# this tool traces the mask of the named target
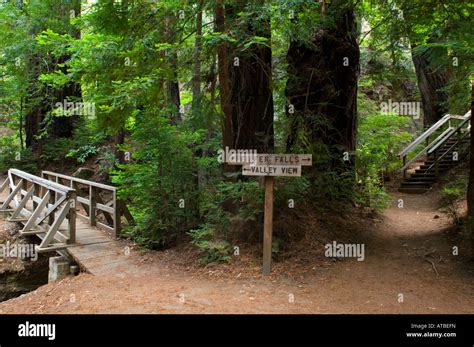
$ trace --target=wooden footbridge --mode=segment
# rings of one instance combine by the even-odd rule
[[[124,249],[117,240],[123,221],[133,222],[132,217],[125,204],[118,199],[115,187],[43,170],[42,177],[40,177],[15,169],[9,169],[6,181],[0,183],[0,214],[6,215],[8,221],[23,223],[20,235],[36,235],[40,242],[36,247],[37,253],[57,252],[72,259],[78,263],[83,270],[96,274],[108,273],[124,266]]]

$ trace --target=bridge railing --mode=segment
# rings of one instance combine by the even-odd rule
[[[76,191],[78,205],[77,216],[88,223],[92,226],[96,226],[108,232],[114,236],[119,236],[121,229],[121,219],[123,215],[131,224],[133,219],[125,203],[118,199],[116,187],[82,179],[53,172],[49,171],[43,171],[41,176],[45,179],[62,185],[67,186]]]
[[[76,237],[76,191],[69,187],[58,184],[16,169],[9,169],[7,178],[0,186],[0,194],[8,189],[8,194],[5,200],[0,205],[0,211],[12,213],[9,220],[25,224],[19,234],[26,235],[37,235],[43,240],[37,248],[37,252],[46,252],[64,249],[75,243]]]

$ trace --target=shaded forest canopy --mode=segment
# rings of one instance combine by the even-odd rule
[[[279,215],[290,214],[288,200],[302,206],[326,206],[329,202],[376,210],[386,208],[391,201],[383,186],[401,165],[397,153],[424,129],[447,113],[464,115],[471,106],[471,83],[473,68],[472,2],[461,0],[436,1],[432,0],[310,0],[202,1],[105,0],[93,1],[69,0],[7,1],[0,3],[0,172],[12,167],[35,173],[46,167],[69,173],[81,166],[93,167],[97,178],[118,185],[121,197],[128,202],[137,224],[126,229],[123,234],[154,249],[168,247],[186,235],[202,250],[204,262],[230,260],[232,240],[244,229],[254,230],[253,240],[261,237],[263,191],[258,179],[242,177],[235,166],[222,165],[217,160],[219,148],[254,149],[261,153],[312,153],[313,165],[298,179],[277,178],[276,208]],[[470,214],[474,216],[474,189],[471,185]]]

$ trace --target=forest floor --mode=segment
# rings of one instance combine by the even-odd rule
[[[268,277],[261,277],[259,258],[252,255],[246,257],[243,250],[242,256],[231,263],[205,267],[187,260],[186,249],[173,249],[165,251],[143,251],[124,240],[123,244],[132,246],[129,271],[104,277],[96,277],[85,273],[43,286],[34,291],[17,298],[0,303],[0,313],[291,313],[474,313],[474,265],[461,255],[453,255],[453,246],[457,246],[457,236],[452,232],[453,226],[448,217],[441,209],[439,193],[435,190],[422,195],[401,194],[392,188],[393,205],[371,223],[366,223],[365,248],[365,261],[358,261],[354,258],[335,261],[324,257],[306,258],[291,257],[275,264],[273,274]],[[403,199],[404,207],[398,208],[398,199]],[[324,244],[318,244],[320,251],[324,255]]]

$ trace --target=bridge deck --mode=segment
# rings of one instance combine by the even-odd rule
[[[92,227],[80,220],[76,220],[76,243],[66,249],[66,252],[86,271],[95,275],[108,274],[126,271],[127,265],[126,257],[124,248],[119,241],[108,235],[102,230]]]
[[[110,236],[104,231],[94,227],[77,218],[76,223],[76,243],[66,249],[61,251],[61,253],[66,253],[78,263],[83,270],[95,275],[99,275],[115,273],[115,274],[125,272],[131,268],[126,256],[124,246],[121,245],[121,242]],[[6,192],[0,194],[0,202],[5,200],[7,196]],[[67,222],[60,226],[60,230],[67,230]],[[43,235],[36,235],[40,238],[43,238]],[[0,177],[0,183],[4,178]]]

